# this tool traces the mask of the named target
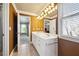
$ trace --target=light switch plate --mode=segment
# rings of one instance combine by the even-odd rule
[[[9,31],[11,31],[11,27],[9,27]]]

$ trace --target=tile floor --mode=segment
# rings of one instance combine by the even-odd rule
[[[20,51],[16,52],[13,53],[13,56],[39,56],[38,52],[37,52],[32,43],[29,42],[29,40],[28,36],[24,35],[21,35],[20,44],[21,44],[20,47]],[[18,53],[19,53],[19,54],[18,55]]]
[[[33,45],[34,44],[22,44],[21,47],[21,51],[15,52],[14,51],[13,56],[39,56],[38,52],[36,50]],[[20,55],[17,53],[20,52]]]

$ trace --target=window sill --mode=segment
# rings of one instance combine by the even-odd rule
[[[79,38],[75,38],[64,36],[59,36],[59,38],[61,38],[65,40],[72,41],[78,43],[79,43]]]

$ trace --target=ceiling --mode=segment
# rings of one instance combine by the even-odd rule
[[[49,4],[47,3],[15,3],[17,9],[22,11],[34,14],[39,15],[40,15],[41,11]]]
[[[57,10],[55,10],[55,11],[47,15],[45,18],[52,19],[57,17]]]
[[[29,15],[33,15],[40,16],[41,13],[44,8],[48,6],[49,3],[15,3],[15,5],[17,9],[17,10],[24,11],[25,14],[25,12],[28,13]],[[55,14],[56,16],[57,12],[58,11],[55,11],[45,17],[46,18],[52,19]]]

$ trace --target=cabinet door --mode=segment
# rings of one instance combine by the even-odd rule
[[[38,38],[37,41],[37,47],[36,48],[39,54],[41,55],[41,50],[43,45],[41,46],[42,43],[40,38]]]
[[[62,48],[62,42],[63,44],[62,40],[58,39],[58,55],[61,56],[63,55]]]
[[[79,43],[74,42],[62,39],[59,39],[59,45],[58,43],[59,47],[59,55],[64,56],[79,56]]]
[[[57,56],[58,54],[58,44],[56,43],[48,43],[50,44],[46,44],[45,53],[45,55],[50,56]]]
[[[32,35],[32,43],[35,44],[36,42],[36,37],[33,33]]]

